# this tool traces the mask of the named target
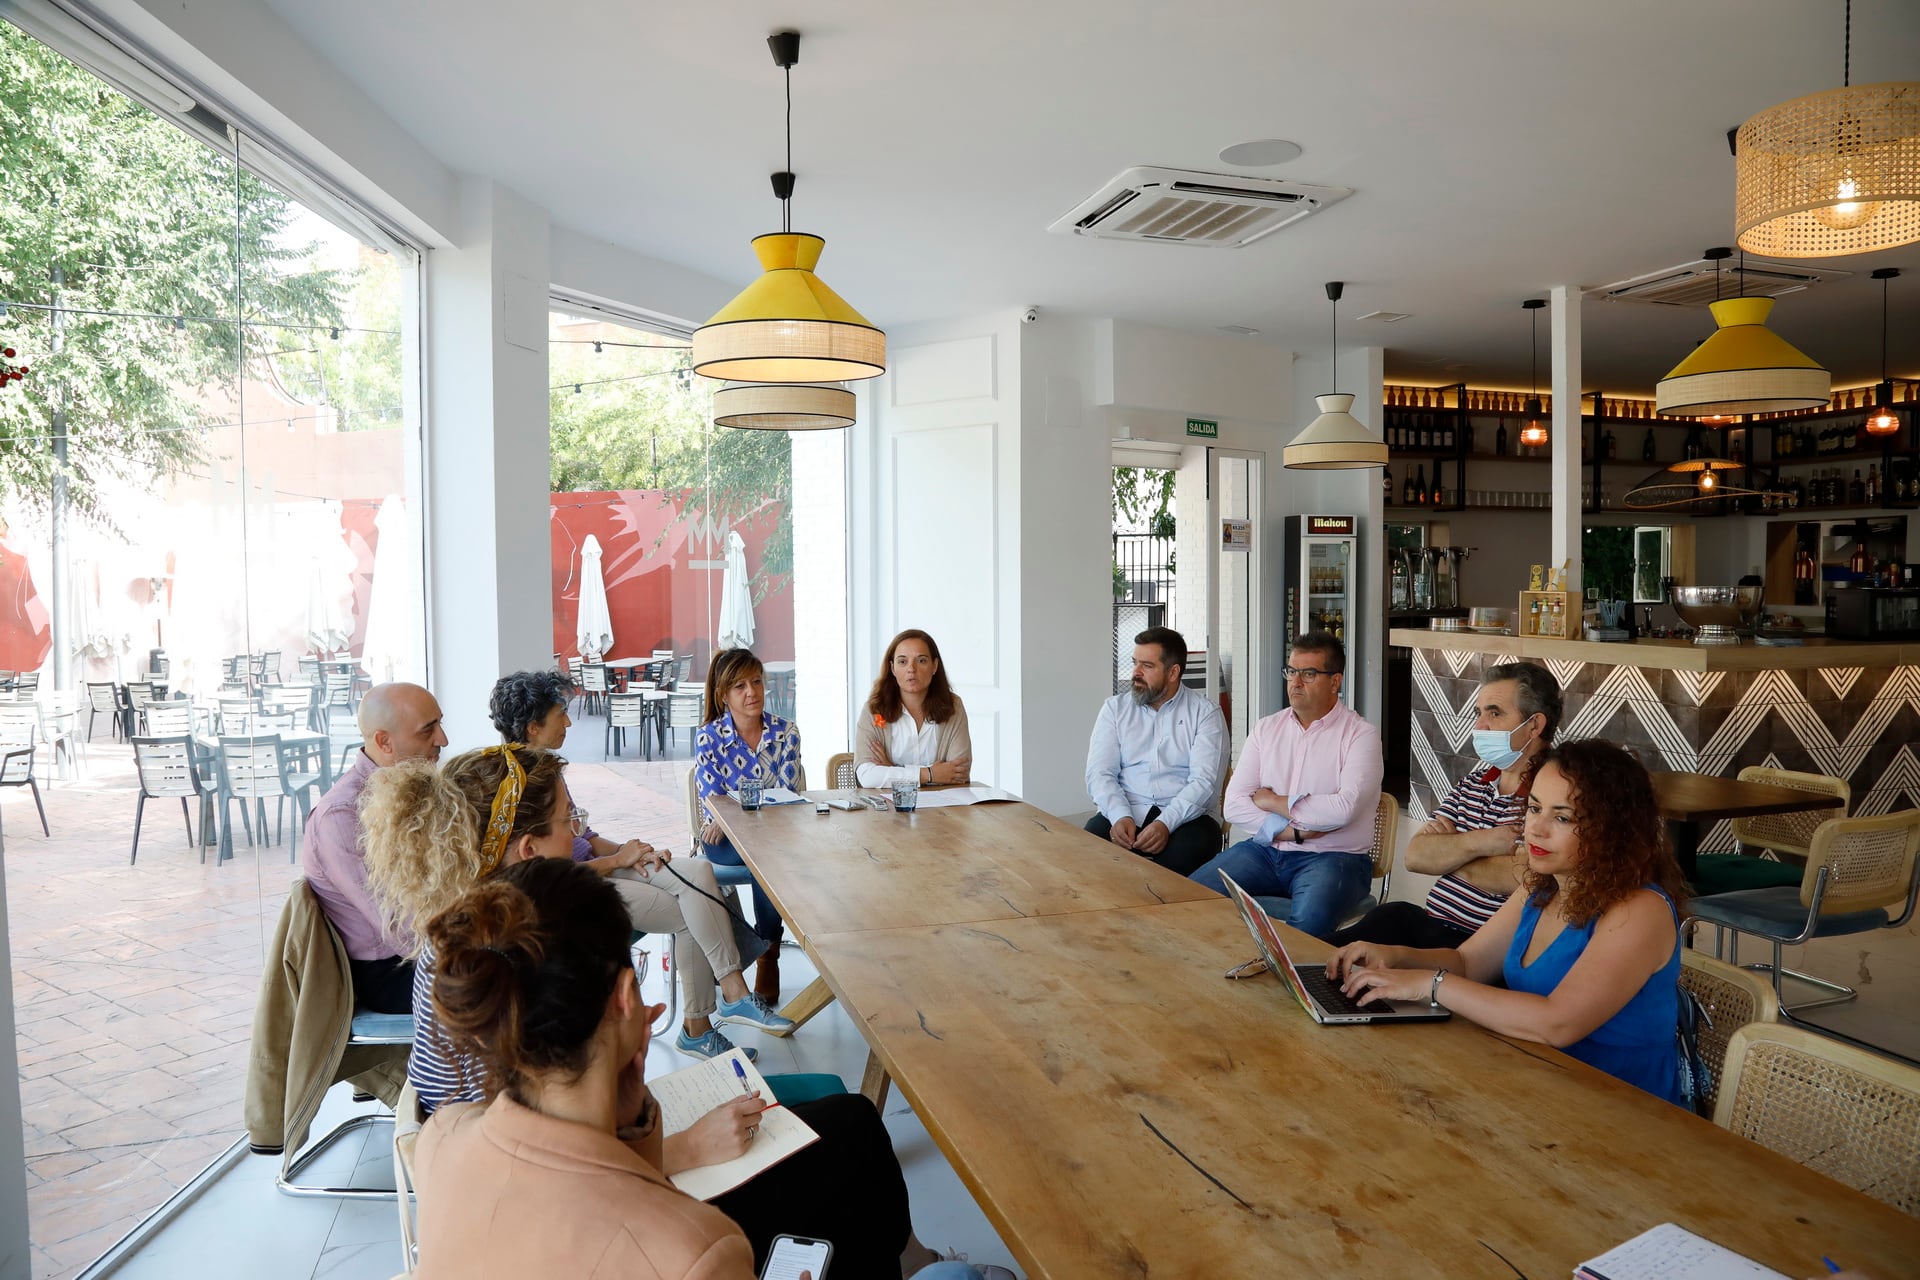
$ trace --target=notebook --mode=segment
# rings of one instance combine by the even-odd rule
[[[737,1048],[728,1053],[647,1082],[661,1110],[663,1136],[670,1136],[689,1128],[712,1109],[741,1096],[744,1091],[757,1091],[770,1105],[759,1114],[757,1133],[745,1154],[721,1164],[692,1168],[669,1176],[676,1187],[699,1200],[708,1201],[731,1190],[819,1139],[817,1132],[783,1106],[772,1102],[773,1094],[753,1064]],[[744,1084],[732,1065],[737,1061],[746,1075]]]
[[[1671,1223],[1663,1223],[1574,1269],[1575,1280],[1792,1280],[1782,1274],[1762,1266],[1722,1246]]]
[[[1271,919],[1249,894],[1223,873],[1221,877],[1270,969],[1277,974],[1305,1010],[1317,1023],[1342,1025],[1389,1021],[1436,1021],[1450,1018],[1450,1011],[1432,1006],[1424,1001],[1375,1001],[1363,1006],[1351,1001],[1325,974],[1323,964],[1294,965]]]

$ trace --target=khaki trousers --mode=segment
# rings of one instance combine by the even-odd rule
[[[633,927],[642,932],[674,935],[684,1018],[690,1020],[709,1016],[716,1010],[716,981],[742,969],[726,909],[702,893],[721,897],[710,866],[700,859],[675,860],[646,879],[637,868],[617,870],[609,877],[624,901]]]

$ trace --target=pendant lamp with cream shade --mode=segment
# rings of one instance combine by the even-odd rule
[[[707,377],[744,383],[779,384],[836,383],[874,377],[886,372],[885,334],[823,282],[814,271],[826,242],[819,236],[791,231],[791,200],[796,180],[791,161],[791,69],[799,57],[799,32],[783,31],[767,38],[774,60],[787,77],[787,169],[772,175],[773,190],[782,207],[782,231],[756,237],[752,243],[764,273],[693,334],[692,364],[695,371]]]
[[[1832,391],[1829,372],[1765,326],[1775,299],[1743,295],[1709,304],[1718,328],[1656,384],[1656,412],[1662,416],[1699,417],[1802,410],[1825,406]],[[1704,256],[1717,263],[1732,254],[1728,248],[1708,249]]]
[[[1283,450],[1283,465],[1291,469],[1339,469],[1384,468],[1388,462],[1388,445],[1349,413],[1354,397],[1343,392],[1317,395],[1314,400],[1321,413]],[[1343,293],[1344,283],[1327,282],[1325,289],[1333,310],[1333,335],[1337,343],[1337,304]],[[1331,359],[1337,384],[1337,349],[1335,345]]]
[[[1740,248],[1760,254],[1799,259],[1866,253],[1920,241],[1920,81],[1897,81],[1853,86],[1850,81],[1851,2],[1847,2],[1843,44],[1843,86],[1784,102],[1757,114],[1740,126],[1735,137],[1736,180],[1735,237]]]

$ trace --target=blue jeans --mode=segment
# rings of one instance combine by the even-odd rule
[[[757,880],[752,884],[753,922],[755,934],[770,943],[780,942],[782,935],[782,920]],[[718,844],[701,844],[702,852],[715,865],[744,866],[743,860],[727,839],[723,838]]]
[[[1329,938],[1345,915],[1364,898],[1373,875],[1369,854],[1281,849],[1251,839],[1235,844],[1193,873],[1190,878],[1225,895],[1222,871],[1253,897],[1281,897],[1291,900],[1285,923],[1321,939]]]

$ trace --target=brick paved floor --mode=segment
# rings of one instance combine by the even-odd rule
[[[245,1065],[264,950],[296,869],[284,843],[250,850],[241,835],[234,860],[220,866],[187,842],[177,802],[148,803],[137,865],[127,864],[137,789],[130,747],[107,742],[104,723],[82,778],[42,786],[52,837],[42,837],[29,793],[11,788],[0,794],[35,1278],[69,1278],[110,1246],[241,1135]],[[584,718],[571,735],[569,784],[599,830],[619,838],[637,836],[685,852],[684,743],[678,760],[600,762],[603,725]]]

